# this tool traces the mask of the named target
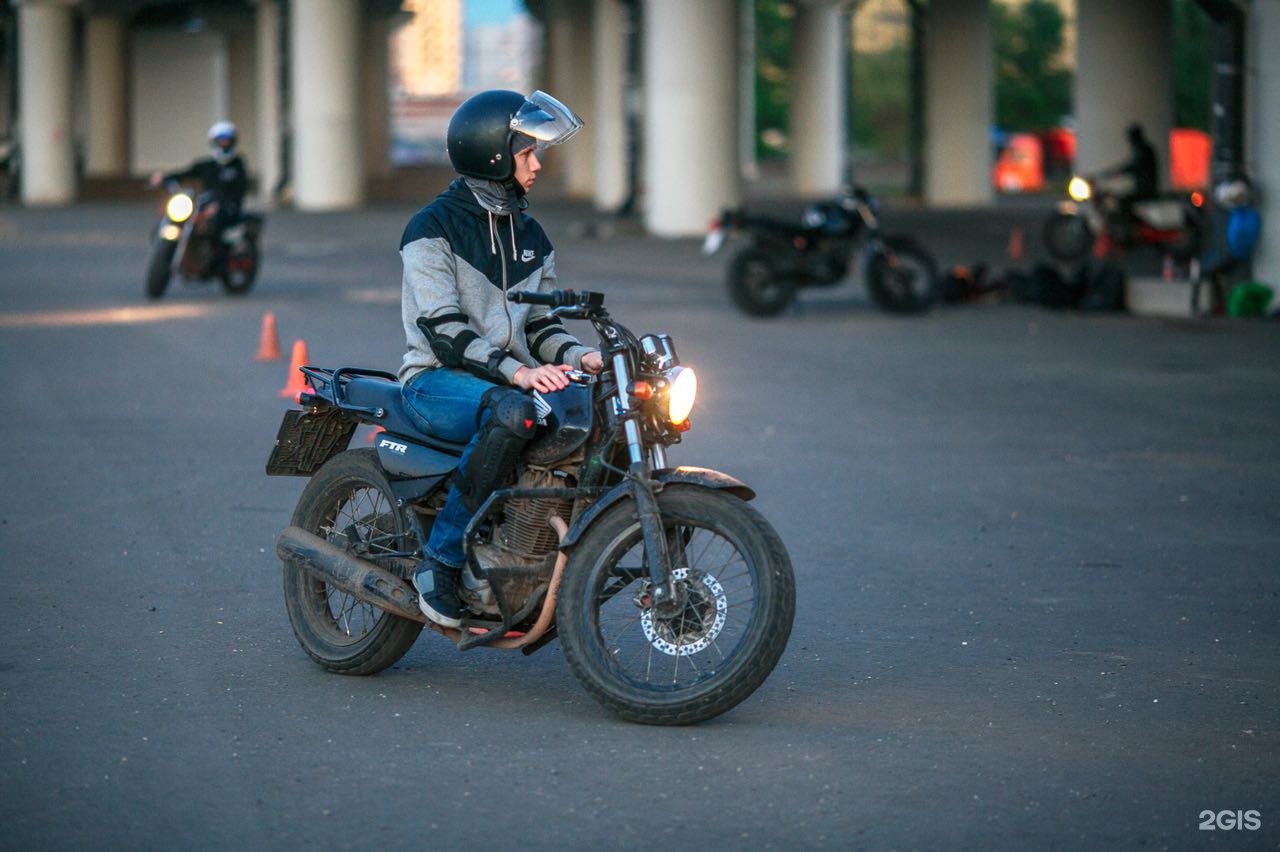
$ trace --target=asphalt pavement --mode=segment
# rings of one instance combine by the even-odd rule
[[[722,469],[748,482],[789,548],[799,583],[796,624],[779,667],[753,697],[722,717],[691,728],[645,728],[613,719],[574,681],[556,642],[530,657],[481,649],[462,654],[428,632],[392,670],[355,679],[321,672],[296,645],[283,608],[275,546],[304,482],[262,473],[283,410],[286,364],[254,361],[264,314],[273,312],[284,351],[302,339],[313,364],[395,369],[401,352],[398,239],[412,208],[384,206],[347,214],[268,213],[262,280],[246,298],[179,283],[158,303],[142,298],[151,206],[94,204],[56,211],[0,207],[0,445],[0,557],[11,624],[0,652],[0,849],[673,848],[1276,848],[1280,837],[1280,337],[1276,323],[1080,314],[998,302],[942,308],[912,319],[876,312],[857,283],[803,296],[795,311],[765,322],[735,314],[722,287],[723,258],[702,259],[696,240],[659,241],[573,206],[543,205],[564,286],[605,290],[613,314],[638,331],[668,331],[701,378],[702,396],[675,462]],[[889,223],[912,231],[948,262],[1002,262],[1011,227],[1024,227],[1034,254],[1037,210],[1016,205],[992,211],[889,211]]]

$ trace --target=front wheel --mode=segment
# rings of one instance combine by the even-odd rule
[[[793,299],[795,291],[795,280],[779,270],[771,256],[757,249],[745,249],[733,257],[729,265],[727,279],[730,296],[735,305],[749,315],[764,317],[774,316],[784,311]]]
[[[228,248],[220,275],[224,291],[231,295],[242,295],[248,292],[255,282],[258,270],[259,258],[256,242],[251,238],[246,238]]]
[[[154,244],[148,264],[146,276],[146,295],[152,299],[160,298],[166,290],[169,283],[173,258],[177,247],[175,242],[163,239],[157,239]]]
[[[1077,213],[1056,212],[1045,222],[1044,233],[1044,240],[1048,251],[1053,258],[1062,262],[1074,262],[1084,258],[1094,243],[1094,236],[1085,218]]]
[[[866,274],[866,286],[871,299],[879,308],[895,313],[920,313],[928,310],[938,299],[938,279],[935,262],[930,254],[910,239],[903,237],[885,238],[883,247],[872,256]]]
[[[663,612],[652,606],[642,531],[632,500],[621,501],[595,521],[571,553],[557,607],[557,627],[567,661],[577,678],[600,703],[628,721],[659,725],[691,724],[717,716],[746,699],[769,675],[785,648],[794,616],[795,584],[789,557],[776,532],[758,512],[737,497],[704,488],[672,485],[658,496],[677,588],[677,605]]]
[[[386,569],[406,579],[418,546],[411,526],[395,497],[373,449],[363,448],[340,453],[325,463],[304,488],[291,523]],[[303,569],[285,561],[283,579],[286,610],[295,635],[305,652],[327,670],[343,674],[364,675],[376,673],[397,662],[415,641],[423,626],[420,622],[398,617],[329,585]]]

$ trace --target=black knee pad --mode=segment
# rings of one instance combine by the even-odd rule
[[[531,397],[521,392],[504,388],[496,388],[485,394],[481,409],[481,417],[488,411],[488,418],[481,427],[479,439],[473,448],[464,469],[460,471],[458,486],[465,508],[474,513],[493,491],[503,485],[515,466],[523,449],[534,435],[537,423],[535,406]]]

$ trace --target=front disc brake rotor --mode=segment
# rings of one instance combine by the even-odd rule
[[[709,574],[698,572],[690,579],[690,568],[682,567],[672,571],[672,579],[683,586],[686,602],[671,615],[657,614],[649,603],[648,582],[636,599],[637,606],[644,608],[640,620],[646,638],[654,648],[670,656],[690,656],[701,652],[711,645],[725,625],[727,613],[727,596],[718,581]]]

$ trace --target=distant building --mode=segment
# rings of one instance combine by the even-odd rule
[[[403,10],[411,14],[410,20],[395,32],[391,40],[391,76],[395,92],[415,96],[434,96],[455,94],[460,90],[462,75],[463,14],[462,0],[405,0]]]
[[[524,92],[531,91],[534,73],[541,57],[542,29],[526,12],[517,11],[498,21],[486,17],[483,22],[467,26],[465,0],[406,0],[404,10],[412,16],[391,38],[391,159],[395,165],[446,164],[445,135],[449,117],[466,95],[495,87]]]

